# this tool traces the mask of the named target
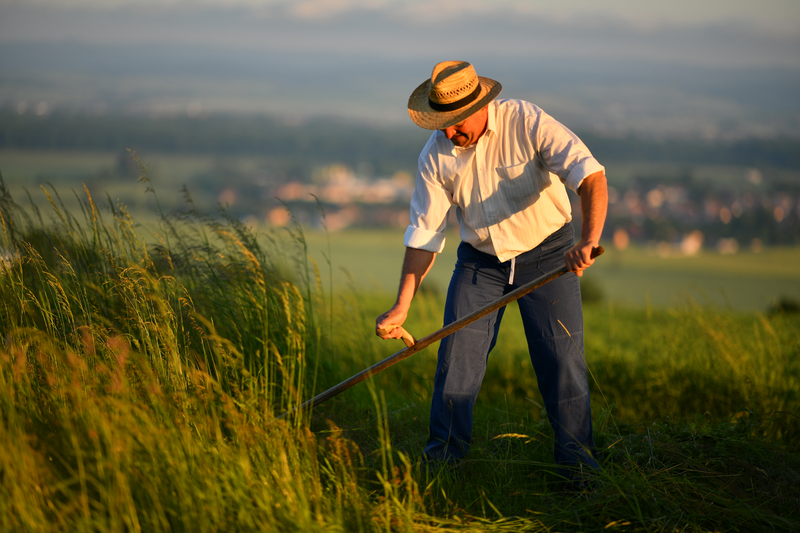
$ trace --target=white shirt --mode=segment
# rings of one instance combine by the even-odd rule
[[[566,187],[576,191],[585,177],[604,169],[577,136],[533,104],[522,100],[493,100],[488,106],[487,131],[470,147],[458,148],[440,131],[434,131],[419,157],[415,189],[411,202],[410,224],[403,238],[406,246],[438,253],[444,249],[447,214],[451,205],[455,205],[462,240],[504,262],[534,248],[550,235],[572,219]]]

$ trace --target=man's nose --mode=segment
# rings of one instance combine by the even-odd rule
[[[456,128],[453,126],[446,128],[443,131],[448,139],[451,139],[456,133]]]

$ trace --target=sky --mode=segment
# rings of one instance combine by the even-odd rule
[[[673,0],[669,2],[644,0],[566,0],[559,3],[507,0],[0,0],[0,106],[41,99],[51,106],[123,106],[130,110],[198,109],[216,111],[287,113],[297,115],[331,114],[393,122],[407,121],[404,100],[441,59],[473,61],[480,74],[503,80],[507,96],[538,99],[575,120],[624,128],[637,123],[644,128],[716,130],[731,122],[754,133],[800,126],[800,0]]]
[[[178,44],[316,52],[381,53],[396,58],[433,51],[468,54],[483,51],[510,55],[584,54],[596,57],[649,57],[655,60],[738,66],[756,63],[800,68],[800,3],[796,0],[673,0],[669,2],[618,0],[595,1],[575,0],[560,2],[555,10],[552,3],[511,0],[136,0],[0,0],[0,42],[80,42],[86,44]]]
[[[391,12],[397,15],[418,17],[430,11],[427,7],[433,7],[434,11],[450,15],[510,8],[557,20],[571,20],[599,15],[621,20],[645,30],[664,25],[695,26],[722,23],[740,23],[770,32],[796,33],[800,8],[795,0],[687,0],[673,0],[669,2],[646,0],[563,0],[555,9],[552,3],[512,0],[477,1],[473,0],[447,1],[381,0],[1,0],[0,7],[28,6],[35,8],[59,7],[67,9],[85,8],[112,11],[127,7],[135,7],[142,10],[163,9],[179,9],[197,11],[241,8],[268,16],[283,12],[299,18],[324,18],[359,9]]]

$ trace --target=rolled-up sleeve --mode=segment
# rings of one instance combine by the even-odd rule
[[[445,231],[448,212],[451,206],[451,195],[444,187],[434,167],[433,156],[429,150],[430,142],[420,157],[414,191],[410,205],[410,223],[404,235],[404,244],[408,247],[439,253],[445,248]]]
[[[572,168],[565,181],[565,185],[574,191],[577,192],[584,178],[597,172],[604,172],[604,168],[595,158],[590,156],[584,159]]]
[[[429,251],[435,253],[440,253],[444,248],[446,239],[443,232],[430,231],[409,225],[404,236],[404,243],[407,247]]]

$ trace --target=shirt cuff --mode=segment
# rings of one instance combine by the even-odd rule
[[[404,236],[404,243],[406,247],[424,250],[435,253],[440,253],[444,249],[445,243],[445,237],[444,233],[422,229],[409,224]]]
[[[590,157],[577,164],[571,171],[567,177],[565,185],[577,193],[578,189],[584,178],[597,172],[604,172],[604,168],[597,160],[592,157]]]

